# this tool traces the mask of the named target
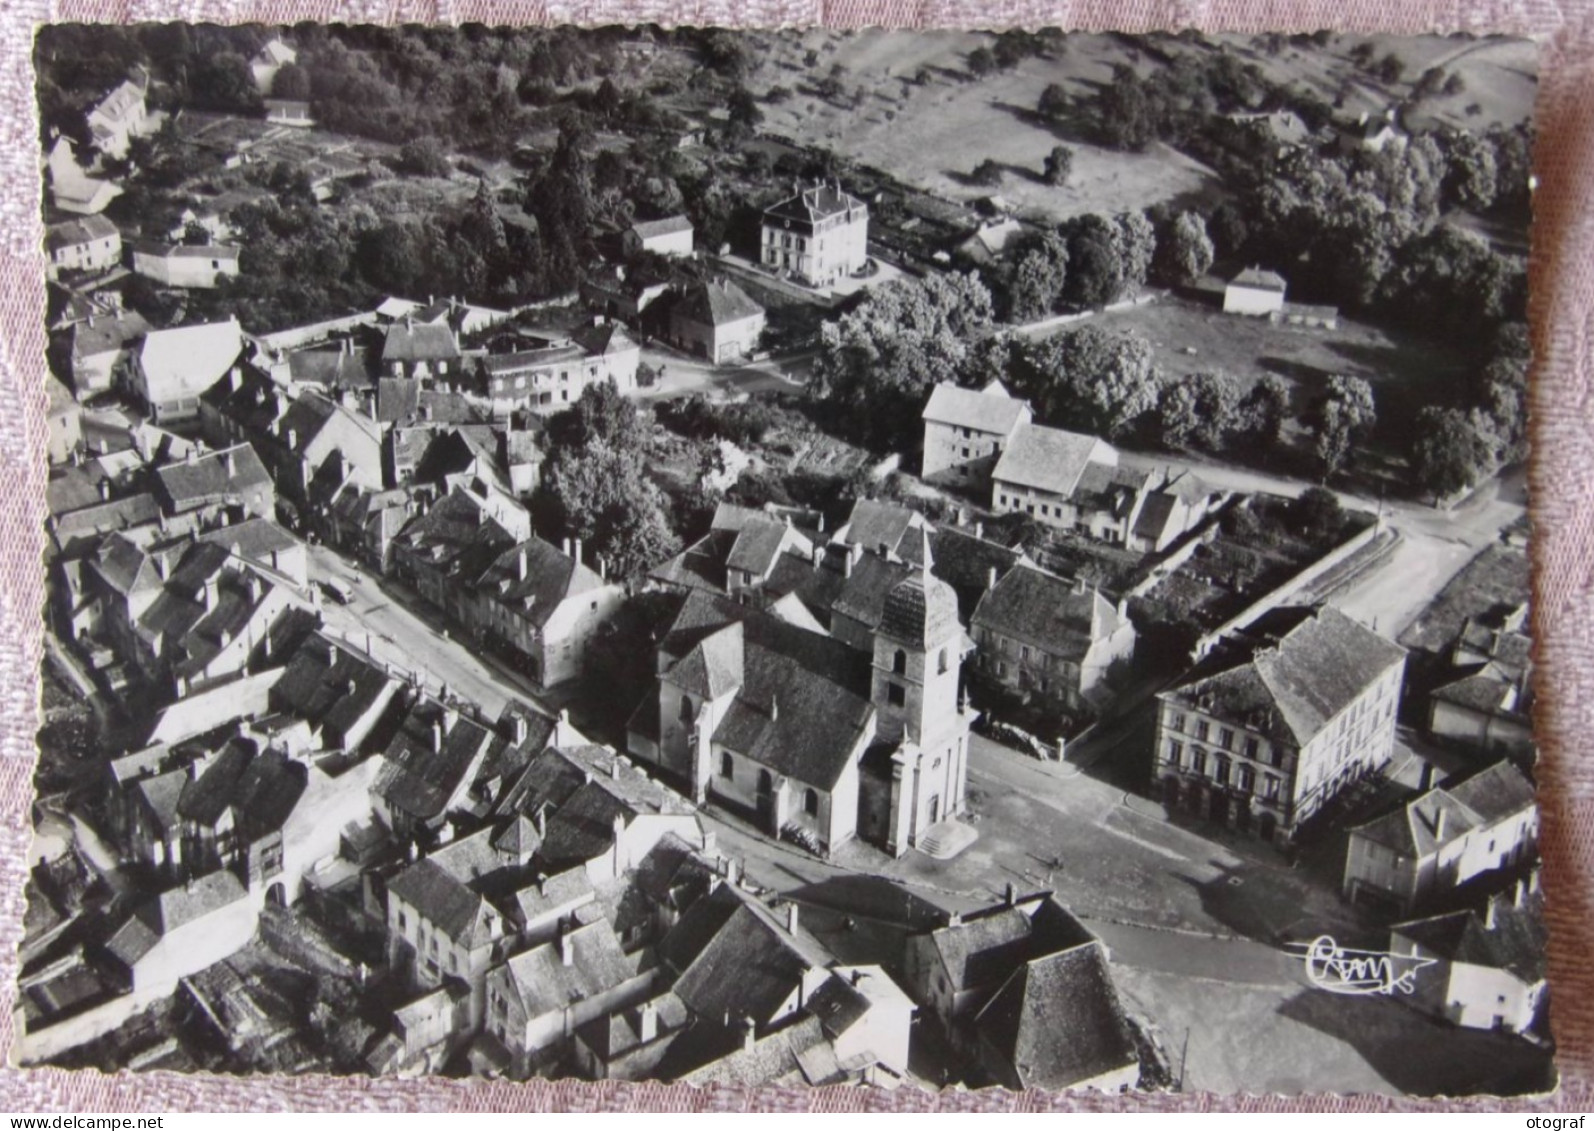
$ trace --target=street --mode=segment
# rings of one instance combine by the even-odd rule
[[[332,633],[373,658],[389,664],[402,675],[417,674],[428,689],[435,693],[441,686],[482,707],[488,717],[495,717],[511,699],[533,703],[547,712],[549,708],[525,679],[470,644],[446,635],[447,627],[440,612],[426,606],[417,595],[405,591],[393,580],[375,578],[324,545],[309,547],[309,574],[313,585],[333,577],[342,581],[354,592],[354,600],[345,606],[317,591],[323,620]]]

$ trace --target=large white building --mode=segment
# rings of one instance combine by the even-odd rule
[[[825,287],[863,268],[867,261],[868,206],[833,183],[823,183],[798,190],[795,195],[767,209],[762,221],[761,262],[765,267],[788,274],[814,287]]]
[[[1244,636],[1205,661],[1178,686],[1159,695],[1154,769],[1164,802],[1274,842],[1288,842],[1299,826],[1346,786],[1389,763],[1393,753],[1395,721],[1405,666],[1404,650],[1329,606],[1276,608],[1246,628]]]
[[[943,382],[935,387],[922,414],[924,434],[921,476],[928,481],[944,480],[955,484],[983,482],[1018,431],[1032,421],[1032,410],[1026,401],[1013,397],[999,381],[993,381],[978,391]]]

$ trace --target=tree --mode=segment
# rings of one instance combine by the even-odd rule
[[[235,52],[222,51],[216,53],[197,56],[189,73],[189,94],[196,108],[224,112],[252,114],[260,110],[262,101],[254,83],[252,71],[243,56]]]
[[[1058,145],[1051,150],[1044,162],[1043,175],[1045,181],[1048,185],[1060,187],[1066,184],[1072,172],[1074,157],[1074,151],[1066,146]]]
[[[449,176],[452,168],[439,142],[434,138],[427,136],[407,143],[401,147],[398,157],[398,170],[415,176],[440,178]]]
[[[1445,144],[1448,167],[1443,186],[1443,197],[1453,207],[1478,212],[1486,212],[1494,205],[1498,190],[1499,174],[1495,148],[1488,140],[1468,131],[1456,130],[1446,135]]]
[[[1343,507],[1335,492],[1316,486],[1305,489],[1290,505],[1287,511],[1288,520],[1297,532],[1311,538],[1321,538],[1333,535],[1343,528],[1345,519]]]
[[[1211,268],[1215,254],[1212,240],[1208,235],[1205,221],[1198,213],[1186,211],[1180,213],[1168,227],[1162,239],[1158,240],[1156,271],[1159,278],[1169,282],[1187,284],[1203,276]]]
[[[739,87],[731,95],[728,101],[728,109],[731,122],[749,131],[756,130],[764,121],[764,112],[752,94],[744,87]]]
[[[1400,82],[1406,70],[1406,63],[1394,54],[1390,53],[1385,55],[1378,63],[1373,73],[1383,82],[1391,85]]]
[[[858,306],[821,326],[821,349],[815,360],[811,390],[822,407],[836,413],[841,427],[851,436],[882,451],[910,443],[918,432],[919,415],[930,389],[939,382],[958,382],[972,361],[971,343],[991,326],[993,314],[991,295],[974,273],[933,274],[922,279],[898,279],[870,291]]]
[[[1094,104],[1098,127],[1106,144],[1113,148],[1131,151],[1142,151],[1159,136],[1162,125],[1159,112],[1144,82],[1132,68],[1124,64],[1114,64],[1112,81],[1095,97]]]
[[[1326,396],[1319,404],[1310,422],[1314,432],[1314,452],[1322,463],[1324,479],[1329,478],[1344,466],[1356,441],[1370,429],[1376,420],[1375,405],[1371,387],[1365,380],[1353,377],[1335,376],[1330,379]]]
[[[1168,447],[1177,449],[1193,446],[1214,452],[1220,452],[1232,432],[1239,430],[1243,422],[1235,379],[1227,373],[1198,372],[1164,385],[1158,397],[1157,419],[1162,441]]]
[[[1045,232],[1019,251],[1016,257],[1007,290],[1008,321],[1020,324],[1040,320],[1054,312],[1060,299],[1067,279],[1068,249],[1062,238],[1054,232]]]
[[[1037,111],[1043,118],[1054,120],[1061,118],[1067,114],[1070,106],[1070,98],[1066,90],[1059,83],[1050,83],[1043,91],[1038,100]]]
[[[976,166],[971,175],[972,180],[977,184],[988,187],[996,187],[1002,183],[1003,175],[1001,165],[991,159],[986,159]]]
[[[968,66],[970,73],[976,77],[985,77],[998,67],[995,56],[989,48],[983,46],[973,50],[968,57]]]
[[[1154,406],[1159,380],[1150,344],[1144,336],[1132,330],[1110,330],[1088,325],[1023,348],[1018,369],[1020,385],[1050,424],[1114,439],[1124,434],[1135,420]]]
[[[1060,229],[1067,240],[1070,270],[1064,297],[1070,303],[1083,308],[1100,308],[1115,300],[1123,286],[1123,267],[1120,252],[1120,236],[1116,225],[1107,217],[1088,213],[1071,221]]]
[[[1290,392],[1287,382],[1277,374],[1266,373],[1259,378],[1241,402],[1239,409],[1242,429],[1257,441],[1268,446],[1276,445],[1282,438],[1282,427],[1289,414]]]
[[[1419,411],[1416,419],[1410,456],[1416,480],[1438,500],[1472,486],[1488,469],[1491,459],[1491,446],[1467,415],[1459,409],[1428,406]]]
[[[297,64],[284,64],[273,77],[271,85],[271,93],[274,98],[299,101],[309,100],[311,95],[311,82],[309,73],[305,68]]]
[[[1114,240],[1119,266],[1119,286],[1113,296],[1114,300],[1130,298],[1138,293],[1147,280],[1156,250],[1155,229],[1142,211],[1128,211],[1114,217]]]

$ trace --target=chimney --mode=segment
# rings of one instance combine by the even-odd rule
[[[1486,930],[1492,931],[1496,929],[1497,925],[1497,897],[1490,897],[1486,904],[1484,925]]]
[[[1529,873],[1527,884],[1528,894],[1539,894],[1541,881],[1541,866],[1535,865]]]
[[[252,572],[246,573],[246,587],[249,600],[251,604],[257,603],[260,599],[261,595],[261,582],[259,576]]]
[[[786,929],[791,935],[796,935],[798,927],[799,917],[799,905],[794,901],[789,901],[786,906]]]
[[[546,818],[547,806],[545,804],[538,806],[533,816],[533,823],[540,840],[546,836]]]
[[[523,544],[518,550],[517,559],[517,579],[523,583],[527,578],[528,567],[526,547]]]
[[[605,556],[599,556],[597,559],[598,570],[601,581],[607,582],[607,561]]]
[[[1012,907],[1016,906],[1017,898],[1017,891],[1016,886],[1011,880],[1006,884],[1005,893],[1005,906]]]
[[[296,449],[296,429],[289,428],[285,430],[284,438],[286,444],[289,449]]]
[[[1442,843],[1445,839],[1446,821],[1446,811],[1441,807],[1436,807],[1433,822],[1433,833],[1435,840]]]
[[[223,459],[226,476],[230,479],[234,478],[236,474],[236,462],[233,449],[229,449],[223,453]]]
[[[998,577],[997,578],[998,571],[995,566],[989,566],[987,572],[986,591],[994,589],[997,583]]]
[[[111,483],[108,477],[101,480],[98,485],[98,490],[99,496],[102,501],[108,501],[111,496]]]
[[[1520,910],[1523,908],[1526,896],[1526,889],[1523,881],[1518,880],[1514,886],[1512,900],[1514,909]]]
[[[983,539],[983,521],[976,521],[974,524],[974,533],[976,538]]]
[[[619,781],[621,774],[621,760],[617,754],[610,763],[610,774],[611,780]]]
[[[953,911],[948,913],[947,918],[947,927],[960,927],[963,921],[961,912]]]
[[[751,1050],[756,1042],[756,1023],[752,1017],[744,1017],[741,1021],[743,1036],[743,1050]]]
[[[184,459],[187,464],[192,464],[196,461],[197,455],[197,446],[191,443],[186,450]]]
[[[572,558],[578,564],[582,562],[583,555],[582,552],[582,540],[578,538],[572,540]]]
[[[571,553],[571,540],[569,537],[565,537],[562,541],[562,551],[565,556],[569,557]]]
[[[513,718],[513,729],[514,741],[516,745],[524,744],[529,736],[529,722],[525,714],[515,714]]]
[[[642,1004],[639,1011],[638,1023],[640,1042],[645,1044],[657,1038],[657,1009],[654,1002],[650,1000]]]
[[[424,420],[429,421],[433,420],[433,405],[429,399],[423,406],[422,411]]]
[[[442,748],[443,730],[441,720],[434,720],[431,727],[432,747],[434,753],[440,753]]]
[[[562,965],[568,967],[574,964],[573,932],[562,929],[559,938],[560,960]]]
[[[213,575],[204,582],[203,593],[204,608],[208,612],[214,610],[218,594],[218,582],[216,577]]]

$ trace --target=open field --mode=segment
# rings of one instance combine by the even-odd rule
[[[966,55],[992,38],[981,33],[895,35],[877,30],[849,33],[816,30],[799,36],[768,36],[762,64],[751,85],[760,92],[778,84],[794,91],[788,101],[765,105],[764,131],[831,148],[840,155],[890,171],[905,183],[962,201],[998,193],[1017,207],[1059,218],[1089,212],[1141,209],[1165,200],[1214,192],[1212,174],[1197,162],[1161,145],[1144,154],[1124,154],[1102,149],[1031,121],[1029,116],[1043,90],[1054,81],[1080,96],[1109,79],[1113,63],[1130,61],[1120,42],[1108,37],[1076,38],[1061,60],[1029,59],[1011,69],[976,81],[967,76]],[[1046,186],[1039,175],[1046,154],[1062,140],[1076,150],[1073,172],[1067,187]],[[846,93],[837,105],[815,95],[805,76],[826,73],[836,64]],[[1000,187],[975,186],[966,175],[986,157],[1007,167]],[[803,67],[804,51],[817,50],[821,62],[813,72]],[[861,86],[865,94],[854,110],[852,92]],[[923,68],[930,80],[921,86],[912,81]]]
[[[1264,319],[1221,314],[1221,284],[1213,283],[1205,301],[1171,295],[1152,303],[1099,315],[1092,323],[1108,328],[1135,329],[1150,339],[1158,364],[1170,378],[1214,369],[1232,374],[1246,389],[1265,373],[1277,373],[1292,385],[1294,413],[1305,413],[1335,374],[1365,378],[1373,387],[1380,422],[1372,445],[1403,449],[1410,419],[1425,405],[1450,403],[1458,397],[1460,383],[1469,377],[1476,360],[1439,342],[1401,335],[1341,316],[1336,331],[1276,325]]]

